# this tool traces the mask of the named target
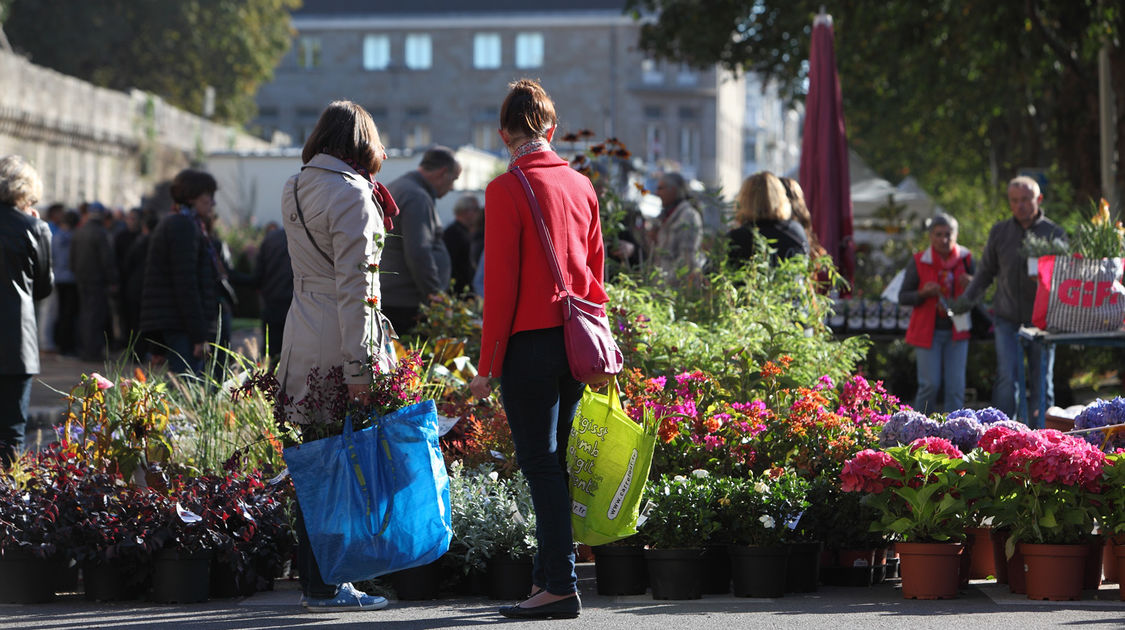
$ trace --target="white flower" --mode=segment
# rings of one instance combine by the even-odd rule
[[[696,469],[692,471],[692,475],[698,478],[706,478],[710,476],[709,471],[702,469]]]
[[[765,528],[770,529],[774,528],[775,524],[774,520],[771,516],[767,515],[762,515],[759,520]]]
[[[762,493],[767,493],[769,489],[768,485],[761,481],[755,482],[754,488],[755,492]]]
[[[497,471],[493,471],[489,473],[488,477],[490,481],[494,483],[498,481],[498,473]]]
[[[687,481],[686,477],[682,475],[676,475],[673,480],[674,482],[679,483],[683,483]]]

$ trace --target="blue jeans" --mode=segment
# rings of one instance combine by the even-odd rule
[[[994,325],[997,366],[996,380],[993,389],[993,405],[1009,416],[1014,418],[1019,407],[1016,381],[1019,371],[1019,365],[1024,359],[1025,350],[1018,337],[1019,325],[1000,317],[994,317]],[[1037,344],[1032,344],[1026,351],[1029,368],[1025,373],[1029,375],[1031,403],[1038,400],[1040,382],[1045,383],[1046,406],[1050,406],[1054,404],[1053,380],[1054,346],[1047,349],[1045,380],[1040,373],[1044,350]],[[1030,418],[1023,421],[1030,423]],[[1044,420],[1039,419],[1040,426]]]
[[[518,463],[528,483],[536,516],[538,549],[533,566],[533,583],[553,594],[564,595],[576,592],[577,579],[574,567],[575,557],[571,524],[571,506],[566,468],[566,447],[573,419],[585,387],[571,376],[567,359],[562,327],[515,333],[509,341],[501,378],[501,396],[511,430]]]
[[[0,375],[0,466],[6,467],[15,459],[17,452],[23,443],[29,411],[32,376],[24,374]]]
[[[928,414],[940,411],[946,413],[960,409],[964,406],[965,374],[968,349],[968,340],[952,340],[953,330],[935,330],[930,348],[916,348],[916,356],[918,387],[914,407],[917,411]],[[937,394],[944,387],[942,410],[937,408]]]

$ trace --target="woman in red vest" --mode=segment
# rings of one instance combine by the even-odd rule
[[[956,219],[939,211],[927,223],[931,246],[913,256],[913,264],[908,264],[899,297],[900,304],[914,306],[905,339],[916,348],[918,388],[914,408],[922,413],[949,412],[963,407],[969,330],[957,330],[950,316],[949,303],[963,292],[971,280],[975,270],[970,251],[956,244],[958,225]],[[938,390],[945,390],[940,410],[937,404]]]

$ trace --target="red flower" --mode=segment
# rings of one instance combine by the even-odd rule
[[[882,493],[893,482],[883,477],[883,469],[887,467],[894,467],[900,472],[904,472],[900,464],[888,453],[871,449],[866,449],[856,454],[852,459],[846,462],[841,473],[842,489],[846,492]]]

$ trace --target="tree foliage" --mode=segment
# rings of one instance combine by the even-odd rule
[[[292,36],[289,12],[300,5],[300,0],[93,0],[78,2],[65,0],[6,0],[4,29],[16,51],[28,55],[33,62],[111,89],[137,88],[158,94],[174,105],[196,113],[203,113],[206,85],[215,88],[214,118],[223,122],[244,123],[255,115],[254,97],[259,85],[270,77],[282,55],[287,51]]]
[[[981,0],[938,0],[922,3],[905,0],[843,0],[827,6],[834,18],[837,54],[850,142],[881,174],[897,179],[911,172],[928,188],[939,191],[956,182],[981,182],[994,188],[1021,168],[1059,166],[1067,184],[1080,194],[1094,196],[1099,193],[1097,56],[1103,43],[1108,43],[1118,112],[1125,112],[1125,57],[1120,40],[1125,14],[1117,3],[1088,0],[1032,0],[1000,2]],[[822,0],[710,0],[704,9],[694,0],[631,0],[629,7],[640,17],[649,17],[642,29],[641,47],[656,55],[700,65],[719,63],[727,67],[754,71],[774,80],[795,100],[803,97],[812,24]],[[1120,116],[1116,130],[1117,145],[1125,148],[1125,116]],[[1125,182],[1125,169],[1119,169],[1117,186]]]

